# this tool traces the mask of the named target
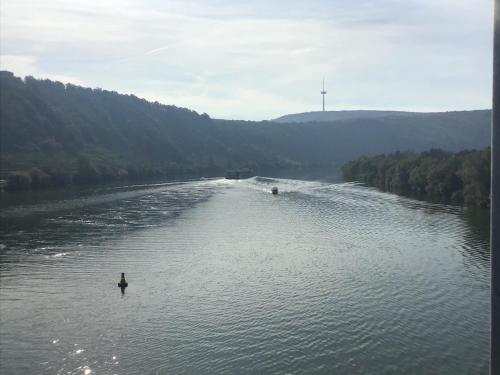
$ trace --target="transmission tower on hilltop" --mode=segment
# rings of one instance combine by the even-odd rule
[[[325,96],[327,93],[327,91],[325,89],[325,81],[323,77],[323,88],[321,92],[322,98],[322,105],[323,103],[322,109],[324,113],[325,111]]]

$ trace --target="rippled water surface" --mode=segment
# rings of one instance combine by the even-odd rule
[[[489,301],[489,255],[483,213],[465,212],[461,208],[420,202],[350,184],[255,177],[241,182],[216,179],[88,190],[56,198],[43,196],[14,204],[5,198],[1,215],[0,275],[0,373],[5,374],[272,374],[476,374],[488,371]],[[129,286],[123,295],[117,285],[121,271],[126,273]],[[280,188],[279,196],[270,195],[272,185]]]

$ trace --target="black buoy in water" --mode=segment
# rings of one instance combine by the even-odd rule
[[[125,273],[121,273],[121,279],[119,283],[118,282],[118,287],[123,288],[127,287],[128,285],[127,281],[125,279]]]
[[[273,195],[277,195],[278,193],[278,189],[277,187],[273,187],[272,190],[271,189]]]

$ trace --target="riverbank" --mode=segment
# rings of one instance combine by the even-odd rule
[[[148,183],[158,181],[190,179],[204,177],[214,177],[223,175],[224,170],[220,168],[159,168],[115,167],[99,165],[97,166],[88,159],[81,159],[74,165],[67,168],[43,168],[34,167],[5,173],[3,189],[7,191],[36,191],[79,186],[100,185],[127,183]]]
[[[14,172],[4,176],[4,186],[0,185],[6,193],[31,193],[36,194],[45,191],[99,187],[134,184],[142,184],[192,180],[194,179],[219,177],[225,175],[227,169],[221,168],[181,168],[165,170],[159,169],[143,169],[139,172],[129,172],[125,169],[108,169],[92,167],[83,167],[81,172],[69,169],[63,173],[35,168]],[[326,166],[303,166],[271,165],[255,166],[250,169],[255,176],[274,176],[288,178],[337,181],[341,179],[339,165],[333,164]]]
[[[386,155],[364,156],[346,163],[342,168],[342,174],[347,181],[358,181],[381,190],[402,195],[415,197],[434,202],[457,204],[487,208],[490,201],[490,181],[491,151],[489,147],[482,150],[463,151],[456,153],[452,153],[441,150],[433,150],[421,153],[404,153],[398,152]]]

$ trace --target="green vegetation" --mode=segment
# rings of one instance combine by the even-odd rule
[[[389,155],[381,155],[369,157],[361,157],[356,160],[350,161],[342,167],[344,178],[349,181],[359,181],[383,190],[399,194],[416,196],[427,200],[484,207],[488,207],[490,198],[490,180],[491,152],[490,147],[480,151],[464,151],[457,153],[451,153],[436,149],[418,154],[397,152]]]
[[[423,114],[407,113],[403,116],[384,117],[382,113],[362,113],[372,118],[351,118],[330,122],[290,123],[216,120],[188,109],[148,102],[135,96],[29,77],[21,79],[4,70],[0,74],[0,120],[1,128],[0,179],[8,180],[10,189],[39,189],[51,186],[107,182],[125,179],[143,179],[173,177],[184,175],[223,174],[225,170],[247,167],[251,169],[270,168],[334,167],[361,155],[393,152],[399,149],[420,151],[433,147],[456,151],[468,148],[482,148],[490,143],[490,110]]]

